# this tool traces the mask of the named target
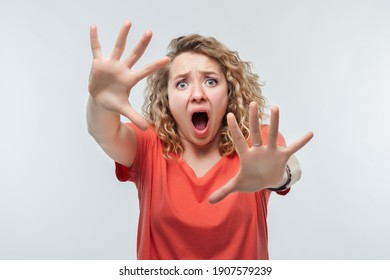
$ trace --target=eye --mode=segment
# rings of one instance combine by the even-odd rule
[[[180,89],[185,89],[187,87],[187,83],[184,81],[179,81],[176,85],[177,88]]]
[[[217,80],[213,78],[210,78],[206,80],[206,84],[207,86],[211,86],[212,87],[217,85],[218,84]]]

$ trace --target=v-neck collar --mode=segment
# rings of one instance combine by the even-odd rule
[[[222,156],[203,176],[198,177],[191,166],[183,159],[177,158],[176,159],[178,163],[183,169],[186,173],[193,181],[199,183],[197,184],[202,184],[203,182],[207,182],[216,172],[223,164],[225,164],[227,158],[226,156]]]

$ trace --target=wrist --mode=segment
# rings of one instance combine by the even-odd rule
[[[283,191],[289,188],[291,181],[292,177],[291,170],[289,166],[290,165],[286,165],[286,172],[284,174],[284,183],[278,187],[274,188],[268,188],[268,190],[275,191]]]

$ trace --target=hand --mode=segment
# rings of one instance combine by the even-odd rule
[[[147,121],[138,113],[134,110],[129,102],[129,97],[131,89],[141,80],[169,63],[169,57],[162,58],[136,71],[130,70],[143,54],[149,43],[152,37],[151,31],[146,31],[136,46],[129,55],[129,56],[122,61],[120,61],[122,55],[125,49],[127,37],[131,26],[130,22],[126,21],[123,25],[116,40],[115,46],[109,58],[103,58],[97,32],[96,26],[91,26],[90,31],[90,39],[93,57],[93,61],[90,74],[89,83],[89,91],[92,98],[105,109],[121,114],[128,118],[138,127],[145,130],[148,126]]]
[[[286,148],[277,146],[277,141],[279,121],[279,111],[277,107],[271,108],[271,119],[269,127],[266,145],[262,145],[262,140],[259,126],[258,109],[256,102],[251,102],[249,110],[249,126],[251,138],[251,142],[256,145],[249,147],[241,131],[233,114],[229,113],[227,116],[228,126],[240,160],[240,167],[239,171],[235,177],[222,187],[210,195],[209,200],[210,203],[217,203],[233,192],[254,192],[271,187],[277,187],[285,183],[284,176],[288,159],[310,141],[313,136],[312,132],[307,133],[306,135]]]

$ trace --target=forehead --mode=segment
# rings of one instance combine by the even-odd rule
[[[206,55],[200,54],[198,53],[186,52],[177,56],[173,61],[170,68],[170,77],[171,77],[177,74],[190,72],[196,70],[194,71],[211,72],[222,73],[220,65],[213,59]]]

